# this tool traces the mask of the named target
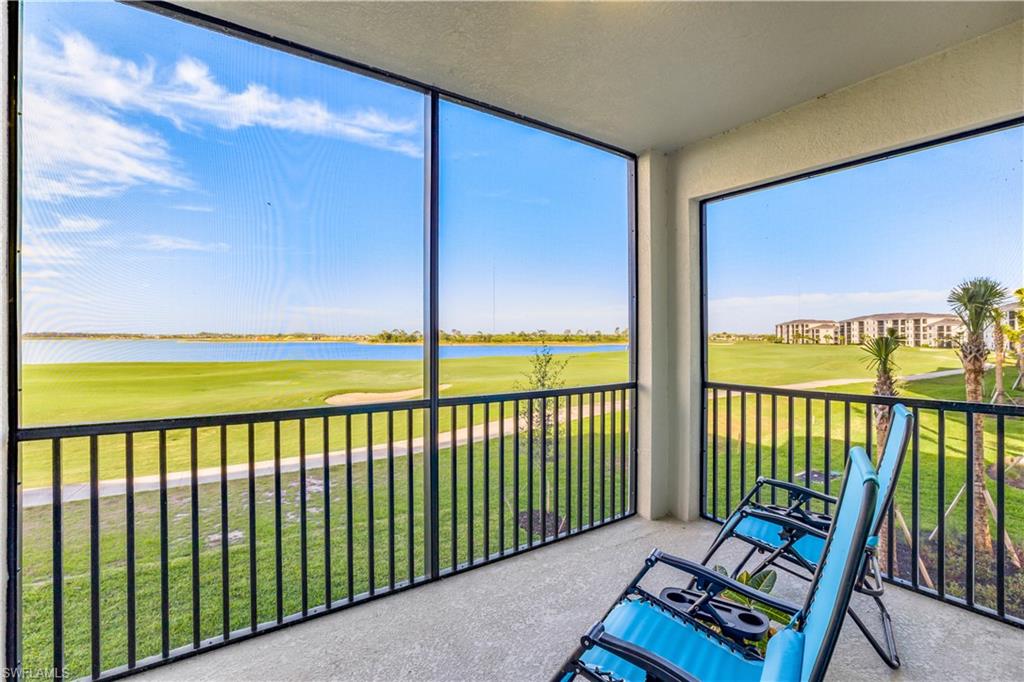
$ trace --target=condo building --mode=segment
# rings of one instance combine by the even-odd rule
[[[916,312],[912,313],[892,313],[865,315],[838,321],[837,326],[837,335],[842,339],[842,343],[859,344],[869,337],[876,337],[884,335],[892,329],[902,337],[907,345],[917,347],[952,347],[963,331],[963,327],[958,317],[949,314],[937,313]]]
[[[945,348],[953,347],[964,331],[960,319],[950,314],[920,312],[904,313],[891,313],[864,315],[838,321],[799,319],[776,324],[775,333],[784,343],[814,343],[859,344],[868,338],[885,335],[891,329],[895,330],[908,346]]]
[[[783,343],[835,343],[836,325],[834,321],[826,320],[798,319],[777,324],[775,328],[775,335],[783,339]]]

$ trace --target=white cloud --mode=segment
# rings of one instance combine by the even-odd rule
[[[95,232],[108,224],[108,221],[87,216],[59,216],[55,225],[38,227],[27,227],[26,231],[34,233],[80,233]]]
[[[260,83],[251,83],[235,93],[219,83],[205,63],[186,55],[171,67],[161,67],[152,60],[136,62],[105,53],[79,33],[60,34],[55,45],[30,36],[26,42],[26,158],[35,167],[26,176],[26,191],[34,198],[52,200],[67,196],[111,196],[133,185],[150,184],[166,188],[184,188],[190,186],[161,135],[124,123],[123,114],[145,113],[163,117],[184,131],[204,124],[227,130],[256,126],[334,137],[415,157],[422,154],[419,119],[397,119],[371,108],[342,113],[329,110],[322,101],[281,96]]]
[[[44,269],[42,270],[29,270],[23,271],[21,276],[23,281],[43,281],[57,279],[64,277],[62,273],[58,271],[50,269]]]
[[[23,294],[42,295],[54,295],[62,293],[58,288],[42,285],[27,285],[22,287],[21,291]]]
[[[838,320],[865,314],[892,312],[944,312],[949,309],[945,301],[949,290],[906,289],[889,291],[837,292],[832,293],[818,292],[795,294],[735,297],[710,299],[708,303],[710,331],[758,332],[770,332],[776,323],[789,319],[800,318],[829,319]]]
[[[54,93],[42,93],[26,86],[23,99],[24,190],[27,197],[51,202],[66,197],[106,197],[118,194],[130,187],[143,184],[180,188],[189,187],[189,181],[179,170],[165,141],[156,134],[124,124],[108,113],[62,97]]]
[[[869,305],[876,304],[908,304],[931,302],[937,297],[945,298],[949,292],[936,290],[898,290],[883,292],[855,292],[815,293],[722,298],[709,300],[709,305],[719,308],[741,308],[768,305],[774,306],[785,305],[835,305],[852,303]]]
[[[422,152],[421,146],[399,136],[418,132],[419,121],[394,119],[386,114],[370,109],[344,114],[332,112],[319,100],[282,97],[261,84],[249,83],[243,91],[231,92],[218,83],[205,63],[187,56],[176,64],[173,75],[167,82],[154,84],[136,104],[140,107],[173,119],[203,121],[225,129],[260,125],[272,128],[338,137],[367,145],[414,156]]]
[[[185,251],[208,252],[221,252],[229,250],[229,246],[222,242],[202,242],[182,237],[167,235],[151,234],[145,236],[140,248],[155,251]]]
[[[46,242],[25,243],[21,249],[23,263],[34,265],[43,265],[75,262],[79,261],[81,257],[78,249],[62,244],[53,244]]]

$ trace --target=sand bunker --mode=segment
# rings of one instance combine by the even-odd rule
[[[388,392],[355,392],[338,394],[327,397],[325,401],[328,405],[339,406],[346,406],[413,399],[420,397],[423,392],[421,388],[402,391]],[[443,391],[451,387],[451,384],[440,384],[439,389]]]

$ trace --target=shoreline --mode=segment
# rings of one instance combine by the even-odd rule
[[[349,344],[367,346],[421,346],[422,342],[379,342],[362,339],[336,337],[321,339],[299,338],[262,338],[258,337],[244,338],[145,337],[113,336],[104,337],[82,336],[23,336],[21,341],[86,341],[119,342],[173,341],[183,343],[248,343],[271,344],[276,343]],[[484,341],[469,340],[457,342],[440,342],[439,346],[539,346],[543,345],[556,346],[585,346],[628,345],[628,340],[582,341],[543,341]]]

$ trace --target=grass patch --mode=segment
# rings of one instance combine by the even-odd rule
[[[454,469],[450,449],[439,455],[440,565],[448,569],[453,561],[460,563],[473,559],[527,542],[527,533],[514,522],[514,499],[518,498],[520,511],[546,508],[557,512],[569,529],[623,513],[621,439],[605,435],[603,472],[600,426],[595,436],[591,468],[590,419],[572,422],[573,431],[584,426],[583,451],[574,434],[567,478],[563,431],[556,479],[552,444],[546,469],[548,505],[542,502],[540,451],[536,450],[531,468],[527,441],[521,438],[517,468],[513,437],[505,438],[504,468],[498,438],[490,440],[486,454],[483,441],[456,449]],[[373,503],[367,463],[351,465],[351,519],[345,465],[330,467],[331,599],[338,600],[407,579],[424,573],[423,457],[413,455],[410,499],[409,461],[403,456],[372,462]],[[249,508],[256,504],[256,609],[258,622],[273,621],[277,615],[275,532],[275,490],[273,477],[257,477],[255,498],[249,499],[247,479],[228,484],[229,627],[233,629],[250,626]],[[300,481],[298,472],[281,475],[282,611],[285,616],[302,611],[302,584],[306,585],[308,607],[324,604],[326,591],[324,475],[320,467],[307,471],[307,580],[302,580]],[[49,506],[24,510],[24,664],[29,670],[47,667],[52,655],[52,512]],[[100,505],[101,645],[103,670],[127,663],[126,526],[125,497],[103,498]],[[90,655],[89,507],[86,501],[65,504],[63,557],[66,660],[72,677],[88,674]],[[145,492],[135,497],[137,656],[141,658],[161,652],[159,493]],[[171,649],[192,643],[192,519],[189,487],[168,490],[168,534]],[[198,487],[200,639],[220,634],[223,628],[221,563],[222,539],[220,486],[216,483]],[[348,523],[352,524],[352,573],[348,571]],[[535,527],[533,541],[541,541],[541,528]],[[559,497],[557,510],[552,506],[556,486]],[[393,467],[393,486],[389,486],[389,466]],[[370,576],[371,538],[374,573]]]
[[[716,382],[774,386],[832,379],[846,379],[863,377],[867,381],[873,381],[873,374],[864,364],[865,352],[855,345],[806,345],[780,344],[746,341],[738,341],[728,344],[708,344],[709,379]],[[895,358],[901,375],[912,375],[959,368],[961,364],[953,350],[909,347],[903,346],[897,352]]]
[[[420,388],[422,368],[417,361],[309,361],[261,363],[117,363],[29,366],[23,372],[25,424],[71,423],[320,406],[326,396],[349,392],[386,392]],[[847,446],[867,440],[865,409],[852,406],[848,429],[843,404],[833,403],[827,415],[822,401],[812,401],[809,419],[804,400],[777,400],[775,446],[771,441],[771,401],[763,397],[759,432],[755,396],[708,403],[707,511],[725,515],[760,473],[803,482],[806,471],[841,471]],[[354,463],[349,471],[336,453],[331,458],[331,597],[341,599],[398,581],[423,573],[423,456],[413,455],[411,501],[408,459],[394,458],[393,497],[387,487],[389,462]],[[489,551],[510,548],[529,539],[501,498],[520,500],[520,512],[542,508],[539,468],[527,466],[528,449],[522,440],[517,468],[512,437],[506,438],[504,468],[498,456],[499,440],[492,431],[488,457],[481,442],[456,448],[454,481],[451,450],[439,452],[441,567],[468,561],[470,538],[477,561],[485,555],[483,519],[487,517]],[[872,383],[859,349],[849,346],[793,346],[739,342],[710,346],[711,377],[718,381],[769,385],[863,377],[865,382],[833,387],[835,392],[868,394]],[[256,508],[256,613],[259,623],[276,619],[275,491],[272,477],[257,477],[255,498],[249,499],[247,480],[228,484],[229,628],[243,628],[250,624],[249,508]],[[307,471],[307,580],[301,578],[301,522],[298,473],[281,475],[282,609],[285,616],[301,611],[304,584],[309,607],[322,603],[326,593],[324,470],[318,466]],[[48,666],[52,655],[52,509],[47,505],[24,510],[24,662],[29,669]],[[127,575],[125,498],[112,496],[101,500],[101,645],[104,670],[127,661]],[[64,505],[65,642],[70,675],[87,674],[89,663],[89,503],[82,501]],[[937,414],[922,410],[918,448],[917,528],[924,537],[937,523],[940,511],[939,462],[945,467],[944,502],[948,505],[966,478],[967,466],[964,419],[947,416],[945,450],[939,458]],[[139,658],[160,652],[159,494],[147,491],[136,496],[136,602]],[[168,490],[168,522],[171,649],[192,641],[192,519],[189,487]],[[199,637],[210,637],[222,631],[220,487],[218,483],[199,486]],[[601,436],[590,449],[591,419],[574,419],[572,429],[584,428],[583,449],[573,437],[572,480],[567,480],[563,456],[558,477],[559,513],[574,529],[601,517]],[[487,394],[517,389],[528,357],[443,360],[441,382],[453,385],[444,395]],[[590,385],[624,380],[628,374],[626,353],[588,353],[573,357],[566,372],[567,385]],[[376,449],[382,448],[388,434],[387,416],[331,418],[328,451],[341,453],[349,436],[354,448],[366,445],[371,428]],[[897,355],[902,375],[959,368],[953,351],[905,348]],[[23,483],[27,488],[50,485],[52,448],[45,442],[22,447]],[[910,382],[899,389],[904,396],[948,400],[963,399],[962,376]],[[64,484],[79,484],[89,479],[88,439],[62,441]],[[122,478],[125,471],[125,437],[99,437],[99,478]],[[136,476],[157,474],[157,434],[138,434],[133,443]],[[1008,486],[1005,491],[1007,528],[1015,542],[1024,546],[1024,491]],[[188,469],[191,433],[178,430],[167,435],[168,471]],[[220,429],[208,428],[196,431],[199,467],[220,464]],[[248,461],[247,427],[228,427],[227,463]],[[895,498],[911,524],[915,490],[909,458]],[[391,429],[396,442],[423,435],[423,411],[416,411],[410,435],[405,413],[397,412]],[[1024,419],[1006,419],[1006,456],[1024,455]],[[947,521],[947,552],[954,552],[967,529],[963,501]],[[272,458],[274,445],[272,424],[255,426],[253,445],[258,461]],[[300,451],[298,422],[281,422],[281,457],[297,456]],[[307,455],[324,450],[321,419],[306,421]],[[621,475],[621,439],[615,438],[617,461],[611,464],[611,438],[605,439],[606,477]],[[624,510],[621,488],[603,487],[607,515]],[[496,404],[485,417],[483,405],[472,408],[475,426],[498,419]],[[995,461],[995,420],[989,420],[985,444],[990,463]],[[841,482],[818,475],[811,485],[837,493]],[[958,572],[948,574],[946,588],[951,594],[963,593]],[[442,433],[452,429],[451,409],[439,413]],[[718,440],[710,439],[714,405],[718,405]],[[978,557],[978,576],[991,574],[985,557]],[[455,426],[466,426],[469,408],[462,407]],[[979,603],[989,606],[989,591],[979,590]],[[394,532],[394,562],[389,564],[391,528]],[[351,518],[345,480],[351,474]],[[546,476],[554,481],[554,462],[547,462]],[[350,540],[353,552],[351,574],[346,550]],[[597,487],[592,496],[588,481],[593,473]],[[535,476],[532,499],[529,494],[530,470]],[[371,538],[375,573],[370,577]],[[907,543],[896,533],[897,551]],[[472,503],[468,475],[472,461]],[[491,503],[484,512],[484,489]],[[732,439],[724,437],[730,419]],[[1007,386],[1016,374],[1008,368]]]
[[[264,363],[108,363],[25,366],[23,376],[23,412],[25,425],[91,422],[324,406],[326,396],[350,392],[388,392],[421,387],[423,366],[417,361],[300,361]],[[529,363],[529,357],[493,357],[442,361],[442,383],[452,384],[442,395],[477,395],[517,390]],[[626,352],[573,355],[564,375],[566,385],[591,385],[626,381],[628,361]],[[22,449],[23,486],[30,489],[50,483],[50,443],[26,443]],[[89,477],[88,439],[64,439],[64,483],[85,482]],[[106,479],[124,478],[123,436],[99,438],[100,477]],[[186,430],[168,431],[168,471],[182,471],[189,467],[191,433]],[[371,427],[376,445],[386,442],[386,414],[377,414],[370,424],[365,416],[352,419],[352,447],[364,447]],[[136,470],[155,474],[158,456],[157,434],[142,434],[134,442]],[[220,466],[219,429],[206,428],[197,430],[199,467]],[[247,462],[248,442],[244,427],[231,427],[227,444],[228,464]],[[299,455],[299,427],[296,421],[282,422],[280,438],[283,458]],[[259,426],[255,435],[258,459],[270,459],[274,448],[272,428]],[[408,430],[404,415],[398,414],[394,427],[395,440],[407,440]],[[332,428],[331,450],[343,449],[342,430]],[[439,415],[441,431],[451,430],[451,410],[442,410]],[[422,436],[424,423],[418,416],[413,423],[413,438]],[[484,419],[484,406],[474,407],[474,422],[479,425]],[[497,406],[492,406],[491,420],[497,420]],[[514,409],[509,405],[506,414],[511,417]]]
[[[869,417],[863,405],[851,404],[848,418],[844,404],[833,400],[827,412],[823,400],[777,398],[775,402],[775,434],[773,446],[771,397],[761,396],[759,429],[757,396],[733,394],[730,399],[720,390],[718,399],[708,404],[705,512],[724,518],[760,475],[789,480],[837,495],[842,478],[829,479],[823,472],[842,472],[848,447],[867,443]],[[971,461],[967,453],[965,416],[954,413],[945,414],[944,450],[939,449],[939,418],[936,410],[919,410],[919,437],[917,445],[917,528],[922,540],[937,526],[941,510],[950,504],[966,480]],[[945,400],[963,400],[963,377],[954,376],[910,382],[901,388],[901,396]],[[1014,544],[1024,550],[1024,490],[1008,485],[1004,488],[1006,528]],[[912,527],[915,504],[913,452],[912,442],[896,491],[895,504]],[[1024,419],[1010,417],[1004,421],[1005,462],[1024,455]],[[947,544],[951,553],[967,534],[966,503],[963,498],[946,520]],[[993,416],[985,420],[985,460],[991,465],[997,461],[997,422]],[[872,392],[870,382],[820,390],[864,394]],[[978,555],[979,573],[994,574],[994,569],[983,564],[994,559]],[[965,587],[950,576],[947,591],[962,594]],[[899,528],[893,529],[896,546],[908,545]],[[997,482],[987,477],[986,484],[994,500],[997,496]],[[995,609],[995,603],[984,603],[990,591],[979,593],[979,603]],[[1007,386],[1016,378],[1016,370],[1007,367]],[[986,394],[992,394],[992,372],[986,376]],[[939,482],[940,461],[943,467],[944,481],[941,497]],[[994,539],[996,526],[994,518],[990,520]]]

